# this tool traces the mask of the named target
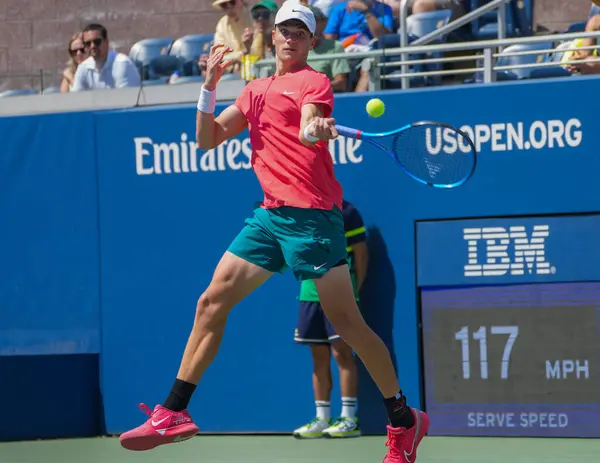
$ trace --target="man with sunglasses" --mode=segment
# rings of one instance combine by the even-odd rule
[[[74,81],[73,91],[78,91],[111,88],[119,88],[131,86],[140,86],[141,80],[137,67],[127,55],[111,50],[106,28],[99,24],[90,24],[83,29],[83,43],[90,56],[78,66]]]
[[[217,84],[232,61],[223,58],[230,50],[219,43],[212,46],[207,67],[207,76],[201,91],[196,118],[197,143],[201,150],[212,149],[249,128],[253,150],[252,165],[264,192],[264,200],[221,258],[208,287],[198,300],[195,319],[174,384],[164,403],[146,411],[150,416],[144,424],[120,436],[121,446],[131,450],[146,450],[193,437],[199,430],[186,409],[199,381],[217,354],[231,309],[265,282],[269,277],[290,267],[298,280],[314,280],[323,310],[337,332],[353,349],[363,362],[381,391],[389,419],[386,463],[415,463],[418,445],[428,430],[429,420],[425,413],[408,406],[399,385],[388,349],[364,321],[357,305],[347,261],[346,241],[342,211],[342,187],[335,177],[328,141],[338,136],[334,119],[330,117],[334,106],[333,92],[328,78],[307,65],[308,52],[313,47],[316,21],[312,11],[296,1],[287,0],[277,12],[273,33],[277,64],[276,75],[251,81],[233,104],[225,109],[215,118]],[[244,396],[242,379],[240,395]],[[281,378],[281,387],[285,387],[285,380]]]

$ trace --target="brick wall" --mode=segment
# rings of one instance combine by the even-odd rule
[[[107,28],[111,45],[119,51],[127,53],[133,43],[143,38],[167,36],[176,37],[188,34],[213,32],[220,13],[211,4],[211,0],[0,0],[0,91],[10,88],[30,86],[40,88],[39,69],[49,70],[59,76],[68,57],[67,43],[71,35],[90,22],[99,22]],[[58,85],[59,77],[46,78],[45,86]],[[22,77],[25,73],[32,77]]]
[[[212,32],[220,15],[219,11],[212,7],[211,0],[0,0],[0,91],[8,88],[25,87],[40,88],[39,70],[43,69],[54,72],[55,77],[45,78],[45,86],[58,85],[61,72],[67,59],[67,41],[73,33],[89,22],[99,22],[107,27],[112,46],[121,51],[127,53],[132,44],[143,38],[166,36],[176,37],[188,34]],[[586,19],[590,6],[590,0],[536,0],[535,13],[536,23],[552,30],[559,30],[574,21]],[[252,5],[255,0],[248,0]]]
[[[590,0],[535,0],[534,15],[535,23],[551,31],[557,31],[564,30],[570,24],[574,22],[586,20],[592,4]]]

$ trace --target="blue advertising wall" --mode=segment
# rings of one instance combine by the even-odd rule
[[[570,215],[566,216],[545,216],[492,219],[435,221],[425,221],[417,224],[417,251],[418,255],[417,278],[420,286],[457,286],[477,284],[511,284],[541,282],[594,281],[600,277],[600,272],[597,264],[600,260],[600,247],[597,243],[600,231],[600,215]]]
[[[208,283],[216,263],[262,194],[249,164],[251,149],[246,132],[207,153],[194,148],[195,105],[184,105],[125,110],[0,119],[2,145],[0,178],[8,194],[0,195],[2,250],[0,293],[0,355],[100,354],[101,409],[108,433],[119,433],[143,421],[137,403],[162,403],[174,379],[193,318],[197,298]],[[380,132],[421,119],[439,120],[461,127],[472,135],[480,151],[478,169],[471,181],[459,189],[439,192],[416,183],[391,164],[386,156],[354,140],[338,139],[331,144],[337,174],[348,198],[359,208],[367,225],[372,256],[363,296],[365,318],[390,346],[404,392],[414,406],[423,406],[417,280],[425,277],[425,284],[445,284],[442,276],[425,270],[444,262],[451,246],[442,235],[417,267],[415,230],[417,222],[460,218],[505,217],[598,211],[600,184],[595,180],[600,163],[593,133],[597,116],[585,99],[570,100],[568,106],[557,95],[594,93],[599,81],[595,77],[537,82],[337,96],[334,115],[342,124]],[[201,383],[190,409],[204,432],[288,432],[313,416],[310,351],[292,343],[296,317],[298,284],[290,273],[275,277],[232,311],[221,351]],[[361,365],[359,412],[366,433],[382,433],[386,420],[379,394]],[[386,103],[386,114],[380,119],[367,118],[364,108],[368,98],[379,95]],[[246,397],[244,415],[238,414],[236,396]],[[340,396],[334,386],[333,404],[336,408]],[[463,274],[462,266],[448,271]]]

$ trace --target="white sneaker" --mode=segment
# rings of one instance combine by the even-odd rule
[[[323,431],[324,437],[337,438],[357,437],[361,435],[361,432],[358,420],[358,418],[354,418],[354,419],[342,417],[336,421],[329,427]]]
[[[319,418],[315,418],[305,425],[293,431],[292,435],[297,438],[319,438],[323,437],[323,431],[329,427],[333,423],[330,421],[326,421]]]

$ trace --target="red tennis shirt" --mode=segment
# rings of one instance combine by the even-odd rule
[[[235,102],[236,107],[242,112],[248,121],[250,139],[253,150],[251,163],[264,192],[263,207],[268,209],[284,206],[330,210],[336,205],[342,209],[342,187],[335,177],[327,142],[318,142],[314,147],[306,147],[299,140],[302,107],[307,104],[320,104],[326,118],[331,115],[334,104],[333,91],[328,77],[307,66],[299,70],[279,76],[257,79],[248,83]]]

